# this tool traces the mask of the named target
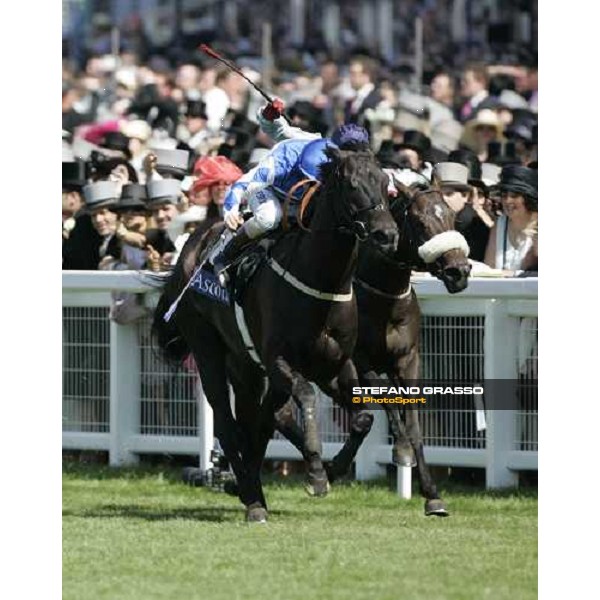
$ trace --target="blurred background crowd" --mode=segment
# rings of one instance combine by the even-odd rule
[[[296,126],[327,137],[339,123],[356,122],[368,128],[374,153],[393,184],[421,181],[439,188],[456,215],[456,228],[465,235],[482,273],[486,268],[505,275],[537,274],[537,3],[512,0],[449,0],[259,1],[176,0],[63,1],[62,138],[63,182],[63,269],[169,269],[189,234],[195,227],[207,228],[222,217],[222,204],[229,186],[264,157],[274,142],[260,130],[256,115],[266,101],[241,77],[198,50],[199,43],[209,43],[270,94],[283,99],[286,114]]]

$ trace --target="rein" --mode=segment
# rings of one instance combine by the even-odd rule
[[[301,203],[297,221],[301,229],[308,232],[310,230],[303,225],[303,215],[316,190],[321,186],[321,182],[306,178],[295,183],[287,192],[283,207],[282,226],[283,230],[285,231],[289,230],[288,214],[289,210],[289,206],[295,191],[299,188],[307,184],[313,184],[304,193],[301,199]]]

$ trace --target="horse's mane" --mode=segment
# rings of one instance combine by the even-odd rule
[[[349,150],[342,150],[335,148],[326,148],[325,153],[330,160],[321,165],[320,171],[323,182],[325,186],[330,186],[334,184],[344,177],[347,168],[359,174],[367,171],[369,167],[375,166],[379,168],[374,155],[371,150],[361,150],[357,151]],[[355,167],[354,169],[350,169],[350,167]]]

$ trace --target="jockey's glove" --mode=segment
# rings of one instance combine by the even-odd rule
[[[223,218],[227,226],[232,230],[236,230],[243,221],[243,219],[240,214],[238,205],[236,205],[230,210],[225,210]]]
[[[285,106],[283,101],[279,98],[275,98],[272,102],[270,102],[262,109],[262,114],[266,120],[273,121],[278,118],[283,114]]]

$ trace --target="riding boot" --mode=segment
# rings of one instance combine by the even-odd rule
[[[229,279],[226,271],[233,261],[239,256],[242,251],[252,240],[243,228],[237,231],[232,238],[218,255],[213,260],[214,273],[217,275],[222,285],[225,285]]]

